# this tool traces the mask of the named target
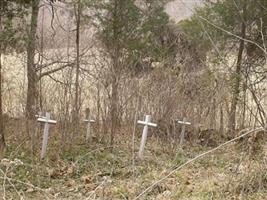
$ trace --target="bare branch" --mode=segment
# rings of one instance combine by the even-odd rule
[[[136,197],[132,200],[136,200],[138,199],[155,187],[157,185],[169,177],[173,174],[181,169],[197,160],[206,156],[227,145],[244,137],[257,131],[260,131],[265,129],[262,127],[248,131],[244,133],[243,133],[247,129],[240,131],[239,135],[241,132],[242,134],[220,145],[216,147],[201,154],[200,154],[194,158],[189,160],[183,164],[178,166],[174,167],[174,169],[167,174],[167,175],[155,182],[150,186],[148,187]]]
[[[70,67],[74,65],[73,63],[68,63],[68,64],[60,66],[60,67],[54,69],[44,72],[39,75],[38,80],[39,80],[45,76],[47,76],[58,71],[65,69],[66,67]]]
[[[255,45],[262,51],[263,51],[264,54],[267,55],[267,51],[261,46],[257,43],[251,40],[243,38],[229,31],[224,29],[217,25],[211,22],[205,18],[199,15],[197,15],[198,17],[207,23],[216,28],[228,34],[229,35],[233,36],[239,39],[244,41]]]

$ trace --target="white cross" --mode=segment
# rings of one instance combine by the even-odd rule
[[[91,127],[91,123],[95,123],[95,120],[91,119],[90,118],[90,111],[88,107],[86,110],[86,119],[83,121],[87,123],[86,138],[86,142],[88,143],[91,139],[91,129],[90,131]]]
[[[38,117],[37,121],[45,124],[44,127],[43,139],[42,146],[41,155],[41,159],[45,159],[44,158],[46,154],[48,140],[49,132],[49,125],[52,124],[56,124],[57,122],[58,121],[52,120],[50,118],[50,113],[46,112],[46,116],[38,116]]]
[[[139,151],[139,158],[142,158],[143,156],[145,146],[147,137],[148,129],[149,126],[156,127],[157,127],[157,124],[149,122],[151,121],[151,115],[146,115],[145,117],[145,121],[142,121],[138,120],[137,123],[140,124],[144,125],[143,133],[142,136],[141,143]]]
[[[182,125],[182,129],[180,139],[180,145],[179,145],[180,147],[181,149],[184,141],[185,135],[185,129],[186,125],[191,125],[191,123],[186,121],[186,119],[184,116],[183,121],[177,120],[177,123]]]

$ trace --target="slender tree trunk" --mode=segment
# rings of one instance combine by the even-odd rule
[[[70,137],[69,129],[71,124],[71,118],[70,111],[72,107],[73,102],[71,101],[73,100],[72,95],[72,89],[71,85],[73,77],[73,68],[68,69],[68,70],[66,75],[64,75],[64,79],[65,87],[64,85],[63,105],[65,105],[63,111],[63,116],[64,114],[63,121],[64,121],[62,125],[63,125],[62,142],[63,148],[64,150],[66,145],[69,141]],[[68,24],[67,35],[67,58],[68,64],[70,61],[70,41],[71,29],[70,24]],[[71,20],[69,16],[68,18],[69,22]]]
[[[116,77],[113,77],[112,83],[112,87],[111,104],[111,130],[110,141],[110,145],[112,146],[114,142],[114,137],[118,123],[117,124],[118,120],[118,82]]]
[[[237,61],[236,68],[234,76],[233,90],[232,93],[231,105],[229,117],[228,126],[228,130],[229,132],[233,132],[235,130],[236,126],[236,113],[237,107],[240,91],[241,73],[242,62],[242,58],[244,50],[244,46],[245,42],[243,39],[240,39],[238,55],[237,56]],[[246,25],[244,21],[243,20],[241,27],[241,37],[244,38],[246,37]],[[245,15],[245,9],[246,5],[245,4],[243,11]]]
[[[0,152],[2,152],[5,147],[4,126],[3,117],[2,102],[2,62],[1,57],[2,55],[0,51]],[[1,25],[1,21],[0,23]]]
[[[247,111],[246,106],[247,96],[247,92],[246,88],[244,88],[243,94],[244,92],[243,96],[244,94],[243,101],[242,115],[241,122],[241,129],[245,128],[246,118],[246,109]],[[246,83],[247,85],[247,80]],[[247,86],[243,86],[245,87]]]
[[[119,17],[120,1],[116,0],[114,0],[113,24],[113,36],[114,34],[113,42],[112,61],[113,61],[112,66],[111,72],[112,80],[111,89],[112,87],[111,102],[111,124],[110,141],[110,145],[112,146],[114,142],[114,137],[118,123],[118,103],[119,97],[118,90],[120,75],[120,69],[119,71],[120,64],[119,60],[120,56],[119,54],[120,50],[119,39]]]
[[[79,130],[79,107],[80,103],[79,98],[80,94],[79,89],[79,79],[80,61],[80,26],[81,8],[81,4],[80,0],[78,0],[77,4],[76,23],[76,66],[75,85],[75,92],[74,111],[74,119],[75,125],[74,123],[75,129],[75,134],[77,134]]]
[[[34,129],[32,125],[32,121],[34,120],[35,115],[37,111],[38,99],[38,86],[37,88],[38,80],[38,76],[35,61],[36,40],[37,26],[38,21],[39,5],[39,0],[32,0],[31,5],[31,16],[30,29],[28,33],[27,55],[27,80],[28,78],[27,87],[27,91],[26,112],[26,119],[27,117],[26,126],[26,131],[28,135],[28,136],[31,140],[31,151],[33,155],[35,152],[35,148]]]
[[[2,104],[2,59],[1,48],[0,50],[0,152],[2,152],[5,147],[5,141],[4,124]],[[0,20],[0,27],[1,25],[1,18]]]
[[[42,10],[41,27],[42,25],[41,32],[41,38],[40,47],[40,51],[39,58],[41,67],[43,64],[44,48],[44,19],[45,21],[44,16],[45,12],[44,11],[44,6],[42,9]],[[43,110],[43,106],[42,89],[42,81],[40,78],[39,85],[39,107],[41,111]],[[42,69],[40,69],[39,71],[39,75],[40,77],[42,73]]]
[[[210,117],[210,128],[212,129],[216,129],[216,99],[214,98],[213,97],[212,102],[211,109],[210,114],[211,112]]]
[[[32,1],[31,12],[31,22],[29,34],[28,38],[27,55],[27,68],[28,88],[27,92],[26,113],[26,117],[29,119],[34,119],[35,114],[37,110],[38,91],[37,87],[38,77],[35,63],[34,62],[35,53],[36,45],[36,37],[37,27],[39,8],[39,0],[34,0]]]
[[[223,105],[221,105],[220,108],[220,123],[219,130],[220,134],[224,134],[224,116],[223,109]]]
[[[62,117],[63,121],[62,126],[62,148],[64,152],[66,146],[72,138],[71,137],[73,134],[73,130],[75,129],[70,129],[70,127],[72,127],[73,118],[74,114],[70,112],[74,109],[73,108],[74,102],[73,101],[72,94],[73,90],[71,86],[72,81],[73,77],[73,68],[69,68],[71,69],[67,69],[66,75],[65,72],[63,76],[64,78],[64,88],[63,92],[62,111]],[[70,41],[71,29],[70,24],[68,24],[67,29],[67,42],[66,46],[67,60],[68,64],[70,61]],[[71,19],[69,15],[67,21],[70,21]]]
[[[5,146],[4,127],[3,118],[2,101],[2,53],[3,47],[1,42],[0,45],[0,152],[2,152],[4,150]],[[3,3],[1,0],[0,4],[0,14],[1,12],[2,14],[3,12]],[[2,30],[2,18],[1,14],[0,15],[0,33]]]
[[[99,128],[100,122],[100,105],[101,107],[100,100],[101,100],[100,97],[100,83],[98,79],[97,86],[97,124]]]

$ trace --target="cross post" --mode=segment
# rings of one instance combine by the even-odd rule
[[[90,131],[91,127],[91,123],[95,123],[95,120],[91,119],[90,118],[90,111],[88,107],[86,110],[86,119],[83,121],[87,123],[86,136],[86,143],[90,142],[91,138],[91,129]]]
[[[157,127],[157,124],[153,123],[151,123],[151,115],[146,115],[145,117],[145,121],[140,121],[139,119],[137,123],[140,124],[144,125],[144,126],[141,142],[139,152],[139,158],[143,158],[144,150],[147,138],[148,128],[149,126],[156,127]]]
[[[55,124],[58,122],[54,120],[51,120],[50,117],[51,116],[49,112],[48,113],[47,111],[45,116],[38,116],[38,117],[37,121],[43,123],[44,123],[43,142],[42,140],[41,160],[42,158],[43,160],[46,154],[47,148],[47,147],[49,132],[49,125],[51,124]]]
[[[178,120],[177,119],[177,123],[182,125],[182,128],[180,138],[180,142],[179,147],[182,149],[184,141],[185,135],[185,131],[186,125],[191,125],[191,123],[186,121],[186,120],[185,116],[182,121]]]

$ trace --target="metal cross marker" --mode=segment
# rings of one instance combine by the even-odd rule
[[[86,119],[83,121],[87,123],[86,137],[86,141],[87,143],[90,142],[91,138],[91,129],[90,131],[91,127],[91,123],[95,123],[95,120],[91,119],[90,118],[90,111],[88,107],[86,110]]]
[[[142,136],[141,143],[139,151],[139,158],[142,158],[143,156],[145,146],[147,137],[148,129],[149,126],[156,127],[157,127],[157,124],[153,123],[151,123],[151,115],[146,115],[145,117],[145,121],[142,121],[138,120],[137,123],[140,124],[144,125],[143,133]]]
[[[37,121],[43,123],[44,123],[44,129],[42,145],[41,155],[41,159],[45,159],[44,158],[46,154],[48,140],[49,132],[49,125],[51,124],[55,124],[58,122],[54,120],[51,120],[50,117],[50,113],[46,112],[46,115],[44,116],[38,116],[38,117]]]
[[[182,124],[182,129],[180,139],[180,145],[179,145],[181,149],[184,141],[185,135],[185,129],[186,125],[191,125],[191,123],[186,121],[186,119],[184,116],[183,121],[177,120],[178,125],[179,124]]]

